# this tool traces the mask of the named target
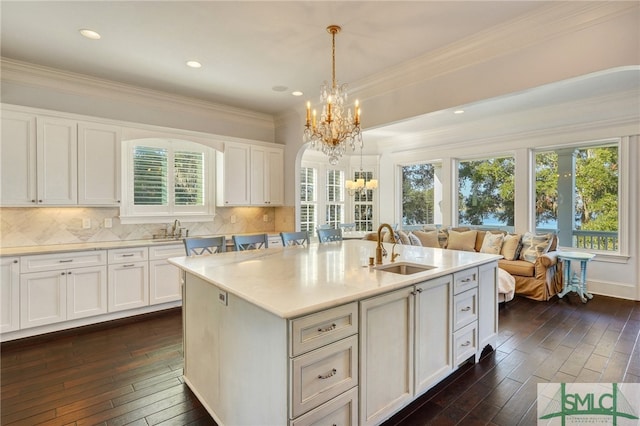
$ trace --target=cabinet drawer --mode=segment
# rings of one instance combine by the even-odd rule
[[[289,354],[293,357],[357,333],[358,329],[358,306],[356,302],[350,304],[341,306],[292,320],[289,324],[290,330],[290,343]]]
[[[141,261],[148,259],[148,251],[147,247],[133,247],[135,248],[121,249],[114,249],[108,250],[108,263],[110,264],[127,263]]]
[[[148,247],[149,253],[149,260],[162,260],[167,259],[173,257],[180,257],[186,255],[184,244],[173,244],[171,245],[156,245]]]
[[[21,273],[42,272],[42,271],[61,270],[72,268],[105,265],[107,256],[105,250],[93,250],[89,251],[41,255],[23,256],[21,259]]]
[[[476,354],[477,350],[477,323],[474,322],[455,332],[453,341],[454,347],[454,359],[455,365],[458,365],[470,357]]]
[[[477,288],[459,294],[454,297],[454,325],[453,329],[457,330],[464,326],[473,322],[477,321],[478,297],[478,293]]]
[[[454,295],[478,286],[478,268],[472,268],[464,271],[454,273]]]
[[[322,426],[326,425],[345,426],[358,426],[358,387],[355,387],[350,390],[304,415],[294,420],[290,421],[290,426]]]
[[[358,384],[358,341],[357,336],[352,336],[292,359],[290,365],[292,382],[290,388],[291,411],[290,418],[295,418],[317,407]]]
[[[269,248],[272,248],[283,247],[282,242],[282,240],[279,234],[270,234],[272,235],[268,235],[268,244]]]

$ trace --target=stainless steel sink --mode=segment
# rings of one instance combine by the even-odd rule
[[[400,262],[396,263],[391,264],[377,266],[374,268],[381,271],[404,275],[409,275],[426,271],[437,268],[435,266],[416,264],[405,262]]]

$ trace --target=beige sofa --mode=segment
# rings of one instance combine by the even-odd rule
[[[517,260],[508,260],[504,258],[498,261],[498,266],[510,274],[515,278],[515,293],[521,296],[540,301],[548,300],[558,293],[562,288],[562,277],[561,262],[558,262],[557,254],[557,236],[553,235],[547,249],[542,253],[536,255],[535,260],[532,255],[528,260],[523,260],[516,250]],[[497,230],[472,230],[468,228],[454,228],[444,231],[428,230],[407,232],[397,231],[398,243],[403,244],[409,244],[445,248],[451,248],[449,242],[450,238],[449,231],[457,232],[456,237],[469,231],[476,231],[475,240],[464,246],[458,246],[454,249],[460,249],[471,251],[481,252],[485,238],[487,232],[508,235],[506,232]],[[377,240],[377,236],[374,232],[365,237],[366,239]],[[522,244],[522,236],[519,236],[517,245],[521,248]],[[385,235],[382,241],[390,241],[389,235]],[[434,239],[434,232],[438,239]]]

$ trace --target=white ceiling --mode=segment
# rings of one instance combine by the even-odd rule
[[[354,87],[359,81],[434,50],[513,20],[547,4],[542,1],[285,1],[281,2],[263,1],[8,1],[1,2],[1,53],[4,57],[255,111],[274,114],[303,105],[306,99],[316,100],[322,82],[331,78],[331,37],[324,29],[331,24],[341,25],[344,30],[336,38],[337,79]],[[85,39],[77,31],[82,28],[94,29],[103,36],[96,41]],[[184,63],[192,58],[204,64],[201,69],[189,69]],[[301,99],[290,95],[293,90],[304,91]],[[286,86],[288,90],[278,93],[273,86]]]

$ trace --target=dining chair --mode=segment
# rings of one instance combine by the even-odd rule
[[[188,256],[195,256],[225,252],[226,250],[226,238],[223,236],[218,236],[216,237],[190,237],[183,240],[187,257]]]
[[[344,232],[346,232],[355,231],[356,225],[355,223],[340,223],[339,226],[343,231]]]
[[[324,229],[331,229],[333,228],[331,224],[320,224],[322,225],[317,225],[316,228],[317,230]]]
[[[256,234],[254,235],[236,235],[232,236],[233,243],[236,251],[252,250],[257,249],[268,248],[268,234]]]
[[[320,243],[332,242],[337,241],[342,241],[342,230],[338,228],[339,229],[318,229],[317,232]]]
[[[303,246],[309,246],[309,236],[307,231],[300,231],[298,232],[281,232],[280,235],[282,240],[283,246],[287,247],[288,246],[294,246],[298,245]]]

